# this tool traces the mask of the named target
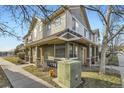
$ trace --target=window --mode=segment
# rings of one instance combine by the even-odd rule
[[[95,43],[95,33],[93,36],[93,40]]]
[[[39,31],[40,29],[40,25],[38,23],[36,26],[36,30]]]
[[[31,40],[31,34],[28,38],[29,43]]]
[[[74,58],[78,57],[78,46],[74,44],[70,44],[69,47],[69,56],[70,58]]]
[[[78,55],[78,46],[75,46],[74,49],[74,57],[77,57]]]
[[[34,28],[34,32],[33,35],[34,33],[34,38],[36,38],[37,32],[36,28],[35,30]]]
[[[69,47],[69,57],[72,58],[73,58],[73,44],[70,44]]]
[[[50,31],[51,29],[51,24],[49,22],[47,25],[47,31]]]
[[[89,38],[91,41],[91,32],[89,32]]]
[[[58,16],[55,20],[55,25],[58,26],[61,24],[61,18],[59,17]]]
[[[74,19],[76,18],[73,18],[72,21],[72,29],[76,31],[78,30],[79,26],[78,22]]]
[[[72,29],[75,30],[76,30],[76,21],[73,17],[72,22]]]
[[[56,45],[55,48],[55,57],[64,58],[65,56],[65,45]]]
[[[86,38],[87,34],[87,31],[84,27],[84,35]]]
[[[98,37],[96,37],[96,42],[98,42]]]
[[[28,38],[28,42],[31,42],[32,40],[32,33],[31,33]]]

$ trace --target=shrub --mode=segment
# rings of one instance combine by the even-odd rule
[[[24,62],[25,57],[25,53],[24,52],[20,52],[16,55],[18,56],[17,62],[23,64]]]
[[[23,60],[25,59],[25,53],[24,52],[20,52],[17,54],[18,58],[19,58]]]

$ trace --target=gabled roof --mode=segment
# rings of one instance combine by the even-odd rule
[[[50,15],[44,19],[41,19],[42,22],[45,23],[49,21],[50,21],[56,17],[60,14],[62,13],[66,10],[71,11],[71,9],[76,8],[80,8],[81,10],[81,14],[82,20],[83,22],[85,27],[87,27],[87,28],[90,32],[94,33],[91,29],[88,19],[86,12],[84,7],[79,5],[74,6],[70,5],[63,5],[57,9]],[[32,19],[31,25],[30,25],[28,33],[25,35],[23,39],[24,39],[31,33],[33,28],[34,28],[37,21],[40,20],[40,19],[34,16]]]

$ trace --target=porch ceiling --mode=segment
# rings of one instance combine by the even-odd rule
[[[55,37],[53,38],[49,38],[42,40],[30,43],[26,45],[26,47],[30,47],[31,46],[32,47],[37,45],[38,46],[48,44],[60,44],[66,42],[63,40],[58,39],[60,38]]]

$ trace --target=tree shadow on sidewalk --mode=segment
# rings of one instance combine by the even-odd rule
[[[42,84],[37,81],[30,78],[18,72],[15,72],[8,69],[5,69],[4,72],[5,72],[7,77],[11,84],[12,84],[13,88],[47,88],[47,86],[46,86],[43,84]]]

